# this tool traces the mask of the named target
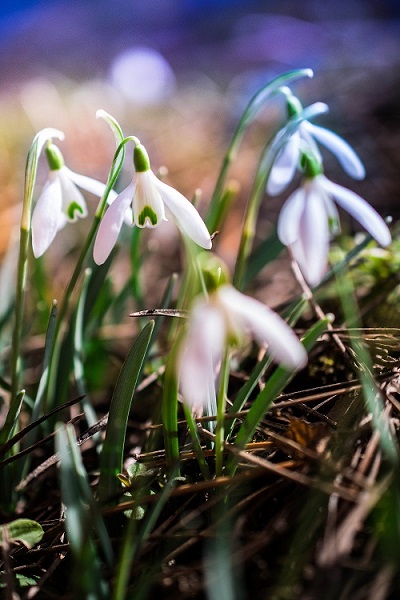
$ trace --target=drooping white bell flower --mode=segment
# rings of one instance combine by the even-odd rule
[[[121,228],[126,216],[127,209],[131,206],[132,212],[131,224],[142,228],[146,227],[155,228],[166,220],[165,207],[170,211],[178,227],[197,244],[206,249],[210,249],[212,244],[210,235],[203,221],[194,206],[178,191],[159,180],[150,168],[150,162],[146,149],[139,142],[134,148],[134,158],[135,174],[132,181],[115,199],[105,213],[99,226],[95,241],[93,253],[94,261],[99,265],[105,262],[116,242]]]
[[[210,397],[215,394],[215,384],[222,356],[226,347],[232,340],[239,341],[248,333],[262,346],[267,346],[267,350],[274,360],[291,369],[299,369],[305,366],[307,359],[306,351],[293,331],[281,317],[271,309],[257,300],[243,294],[229,284],[224,284],[211,293],[209,298],[196,301],[191,312],[187,335],[182,345],[178,361],[178,371],[180,375],[180,386],[184,401],[195,410],[207,407]]]
[[[62,155],[58,147],[49,142],[45,150],[49,166],[49,173],[48,178],[36,203],[32,216],[32,241],[33,253],[36,258],[40,257],[48,248],[54,239],[58,231],[64,227],[67,222],[75,222],[79,218],[87,217],[87,209],[85,200],[77,186],[100,197],[104,193],[106,186],[100,182],[89,177],[75,173],[65,166]]]
[[[300,165],[301,156],[303,152],[311,153],[321,164],[322,158],[318,146],[319,142],[334,154],[347,174],[358,180],[365,178],[365,168],[357,154],[345,140],[330,130],[313,124],[305,119],[277,155],[269,175],[267,185],[267,192],[272,196],[280,194],[290,183],[294,177],[296,170]],[[298,99],[289,93],[287,97],[287,105],[289,117],[295,117],[302,111],[302,107]]]
[[[293,255],[301,270],[304,277],[311,286],[317,285],[322,279],[327,267],[330,236],[340,230],[339,217],[335,202],[361,224],[374,239],[382,246],[388,246],[391,241],[391,234],[384,220],[371,205],[358,195],[352,191],[331,181],[321,172],[319,167],[312,173],[312,163],[306,158],[308,175],[303,179],[302,186],[289,196],[281,210],[278,221],[278,237],[283,244],[290,247]]]

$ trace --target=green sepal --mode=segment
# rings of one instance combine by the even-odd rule
[[[302,152],[300,160],[300,164],[303,171],[306,179],[312,179],[319,175],[323,173],[322,163],[314,156],[308,152]]]
[[[214,291],[219,287],[230,282],[230,278],[227,266],[220,258],[208,252],[202,252],[197,256],[197,260],[200,271],[206,290],[210,293]]]
[[[50,143],[45,148],[46,157],[48,162],[49,168],[52,171],[56,171],[61,169],[64,165],[64,159],[62,154],[58,147],[54,144]]]
[[[134,165],[136,172],[145,172],[150,170],[150,162],[148,154],[145,148],[142,144],[137,144],[134,149],[133,155],[133,159]]]

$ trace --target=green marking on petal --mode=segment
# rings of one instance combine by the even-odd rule
[[[146,205],[140,213],[138,217],[138,222],[139,226],[144,226],[147,218],[148,219],[149,219],[152,225],[156,227],[158,220],[158,218],[156,213],[150,206]]]
[[[337,232],[339,229],[340,231],[340,224],[337,218],[335,218],[331,216],[329,216],[328,221],[328,226],[330,231],[333,232]]]
[[[70,221],[74,221],[76,218],[76,216],[82,215],[85,213],[84,212],[81,205],[74,201],[69,204],[69,205],[66,212],[67,216]],[[78,213],[77,215],[75,214]]]

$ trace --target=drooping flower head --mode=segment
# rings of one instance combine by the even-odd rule
[[[290,247],[293,255],[308,283],[312,286],[318,285],[326,271],[330,238],[332,234],[336,234],[340,229],[339,215],[336,207],[335,202],[357,220],[378,243],[383,246],[389,245],[391,241],[391,234],[385,222],[375,209],[362,198],[352,191],[330,181],[323,173],[321,164],[311,157],[303,153],[302,158],[302,165],[304,172],[304,176],[301,186],[289,196],[281,210],[278,221],[278,236],[282,243]]]
[[[183,400],[194,409],[208,408],[210,397],[215,396],[215,385],[222,356],[228,344],[240,344],[245,336],[250,335],[261,346],[266,346],[269,353],[274,360],[291,369],[299,369],[305,366],[307,359],[306,351],[293,331],[281,317],[271,309],[257,300],[238,291],[222,277],[220,285],[215,285],[206,298],[195,299],[190,315],[187,334],[181,348],[178,363],[178,371],[180,375],[180,384]]]
[[[167,220],[165,208],[171,213],[178,227],[197,244],[203,248],[210,249],[212,244],[210,235],[203,221],[194,206],[183,195],[173,188],[159,180],[150,168],[150,161],[145,147],[138,141],[134,149],[133,157],[135,172],[132,182],[121,192],[107,210],[100,224],[95,241],[93,255],[96,263],[101,264],[105,262],[115,244],[126,215],[127,210],[131,207],[131,224],[142,228],[146,227],[153,228],[159,226],[162,222]]]
[[[294,177],[297,168],[301,168],[301,158],[304,153],[313,156],[316,161],[322,164],[322,157],[317,144],[321,144],[334,154],[347,174],[358,180],[365,178],[365,169],[359,157],[345,140],[330,130],[313,124],[307,120],[303,120],[282,149],[277,155],[268,178],[267,191],[270,195],[278,195],[287,187]],[[300,115],[303,108],[298,98],[294,96],[288,88],[282,88],[286,96],[288,117],[294,118]]]
[[[34,256],[38,258],[46,251],[54,239],[58,231],[64,227],[67,222],[75,222],[79,218],[87,217],[87,208],[85,200],[77,186],[100,197],[105,189],[105,185],[98,181],[71,171],[65,164],[62,154],[58,147],[49,140],[45,149],[45,153],[49,168],[48,178],[36,203],[32,216],[32,244]]]

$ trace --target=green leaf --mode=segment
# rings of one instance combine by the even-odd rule
[[[123,457],[127,425],[129,415],[136,386],[148,349],[154,327],[154,321],[150,321],[143,329],[134,342],[123,365],[112,396],[106,433],[100,460],[99,498],[103,502],[119,490],[118,474],[123,470]]]
[[[9,544],[18,543],[23,544],[26,548],[30,549],[40,542],[44,534],[42,526],[37,522],[33,520],[22,518],[3,525],[0,528],[0,545],[5,546]]]
[[[95,529],[108,564],[111,568],[113,560],[113,553],[109,537],[97,505],[94,500],[92,492],[76,441],[73,426],[59,427],[56,432],[56,448],[60,458],[60,469],[59,474],[61,489],[61,497],[66,509],[66,530],[74,559],[75,576],[73,579],[75,586],[76,597],[83,598],[107,598],[107,586],[102,576],[101,569],[101,564],[94,538]]]

